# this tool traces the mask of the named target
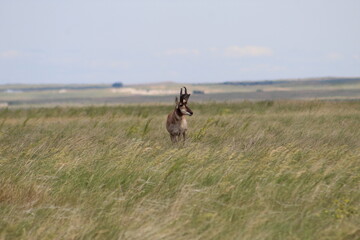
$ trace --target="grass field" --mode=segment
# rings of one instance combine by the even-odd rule
[[[141,105],[90,107],[65,107],[18,109],[0,109],[0,239],[220,239],[360,239],[360,102],[294,101],[262,101],[254,102],[189,104],[195,115],[188,118],[189,132],[187,142],[173,145],[165,129],[165,117],[172,109],[173,105]]]

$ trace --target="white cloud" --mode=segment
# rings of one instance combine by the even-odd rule
[[[334,61],[341,60],[343,57],[341,54],[333,52],[334,53],[330,53],[326,55],[326,58],[329,60]]]
[[[113,61],[109,63],[109,66],[113,68],[129,68],[130,65],[129,62],[123,61]]]
[[[179,72],[175,71],[169,71],[168,73],[171,77],[175,77],[179,76]]]
[[[170,49],[164,52],[165,55],[170,56],[196,56],[200,54],[200,51],[196,49],[177,48],[175,49]]]
[[[0,53],[0,58],[5,58],[9,59],[10,58],[16,58],[22,56],[22,55],[19,51],[13,50],[8,50]]]
[[[125,61],[115,61],[97,60],[93,60],[89,62],[88,65],[95,68],[101,68],[105,67],[110,68],[127,68],[129,67],[129,63]]]
[[[208,49],[211,53],[216,53],[220,50],[216,47],[212,47]]]
[[[260,65],[255,65],[247,67],[241,67],[239,70],[242,72],[281,72],[287,70],[286,67],[282,66],[271,65],[265,64],[258,64]]]
[[[273,52],[271,48],[260,46],[246,46],[242,47],[236,46],[229,46],[231,47],[227,47],[224,51],[224,55],[230,57],[249,57],[269,56],[273,55]]]

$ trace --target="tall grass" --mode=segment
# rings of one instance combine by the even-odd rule
[[[194,116],[188,118],[189,131],[187,142],[173,145],[165,129],[165,119],[172,106],[160,105],[119,106],[105,107],[9,109],[0,111],[0,239],[360,239],[360,102],[280,101],[257,102],[192,104]]]

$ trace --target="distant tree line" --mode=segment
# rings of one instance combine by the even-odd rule
[[[104,86],[100,85],[96,86],[85,86],[87,85],[81,86],[69,86],[63,85],[65,86],[46,87],[32,87],[24,88],[6,89],[0,90],[0,92],[5,92],[11,90],[22,92],[44,91],[49,91],[64,90],[62,89],[69,90],[78,90],[97,89],[105,89],[110,87],[108,86]]]
[[[277,81],[265,80],[267,81],[262,81],[246,82],[235,82],[229,81],[221,83],[224,85],[239,85],[244,86],[261,85],[266,85],[279,84],[288,83],[291,81]]]
[[[262,85],[283,84],[305,84],[303,83],[312,84],[320,84],[318,85],[325,84],[347,84],[356,83],[360,82],[360,78],[325,78],[321,79],[309,79],[289,80],[275,80],[255,81],[227,81],[219,84],[226,85],[236,85],[245,86]]]
[[[54,86],[34,87],[26,87],[22,88],[6,89],[0,89],[0,92],[14,91],[25,92],[44,91],[49,91],[68,90],[79,90],[98,89],[106,89],[111,87],[115,88],[119,88],[123,87],[123,83],[119,82],[116,82],[111,85],[82,85],[74,86],[68,85],[58,86]]]
[[[112,87],[115,88],[119,88],[123,87],[123,83],[121,82],[116,82],[112,84]]]

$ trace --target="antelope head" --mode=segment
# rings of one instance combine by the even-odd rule
[[[177,97],[175,98],[176,110],[180,113],[182,113],[179,115],[185,115],[192,116],[193,114],[192,110],[187,106],[187,103],[189,98],[191,94],[188,94],[187,91],[186,87],[184,87],[185,91],[184,95],[181,87],[180,96],[180,100],[179,102]]]
[[[183,87],[180,91],[180,102],[184,103],[182,104],[187,104],[189,98],[191,94],[188,94],[187,91],[186,87]],[[184,88],[185,89],[184,94],[183,94],[183,88]]]

